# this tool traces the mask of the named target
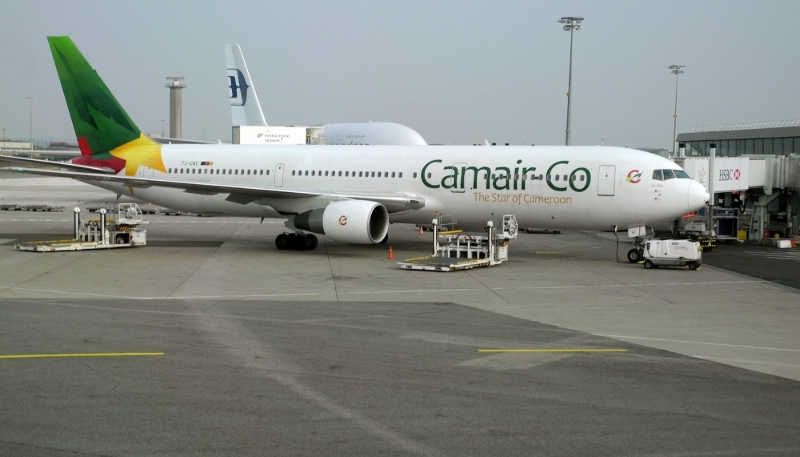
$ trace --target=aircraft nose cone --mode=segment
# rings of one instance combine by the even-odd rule
[[[699,182],[694,182],[689,186],[688,193],[688,202],[689,212],[693,212],[703,207],[707,206],[710,199],[709,191]]]

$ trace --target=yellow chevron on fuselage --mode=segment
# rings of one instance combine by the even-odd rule
[[[148,138],[142,133],[138,139],[129,142],[110,151],[110,154],[125,161],[125,175],[130,176],[134,176],[140,166],[144,166],[166,173],[167,171],[162,159],[161,152],[162,146],[154,142]]]

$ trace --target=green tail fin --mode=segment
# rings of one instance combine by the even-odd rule
[[[62,36],[58,37],[47,37],[82,154],[89,155],[108,152],[118,147],[140,138],[141,132],[117,101],[95,70],[89,64],[69,37]]]

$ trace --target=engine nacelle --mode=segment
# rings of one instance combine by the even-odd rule
[[[294,219],[294,226],[299,229],[326,235],[336,241],[357,244],[376,244],[384,239],[388,231],[389,220],[388,212],[384,206],[374,202],[359,200],[347,200],[328,204],[324,209],[318,209],[299,214]]]

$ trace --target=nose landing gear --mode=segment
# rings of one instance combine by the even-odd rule
[[[627,258],[630,263],[636,263],[642,260],[643,256],[643,251],[639,248],[634,248],[629,250],[627,254]]]
[[[644,257],[644,238],[641,236],[635,236],[633,243],[633,248],[629,250],[627,254],[627,258],[630,263],[637,263],[641,261]]]

